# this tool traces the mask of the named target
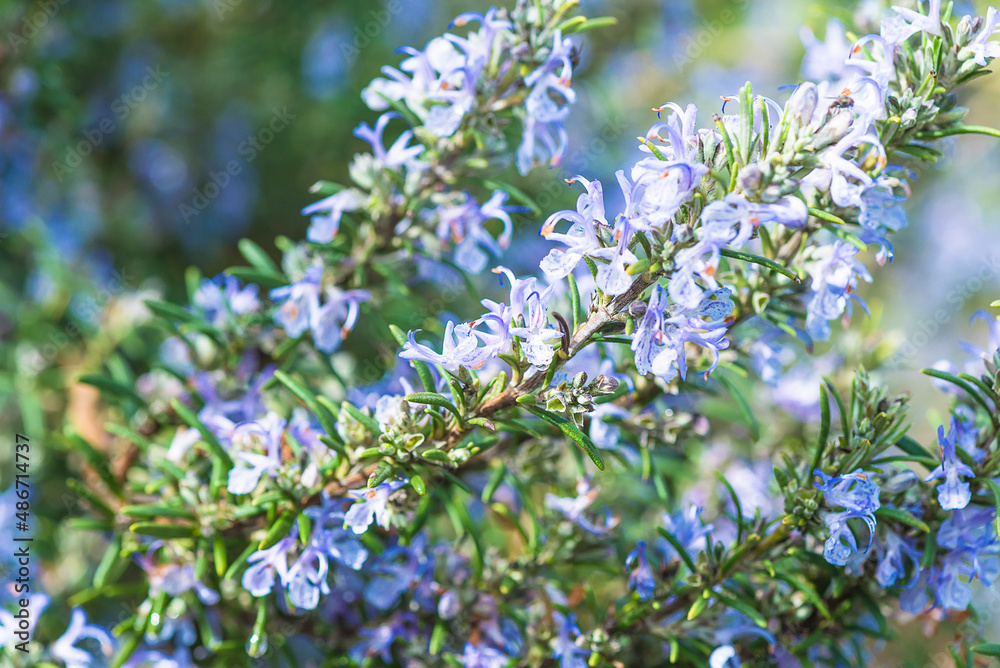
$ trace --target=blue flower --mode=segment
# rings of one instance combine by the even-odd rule
[[[345,527],[345,513],[341,508],[344,500],[331,498],[325,489],[322,494],[321,505],[308,508],[303,512],[313,521],[312,542],[322,551],[343,565],[354,570],[360,569],[369,556],[368,550],[362,545],[354,532]]]
[[[409,480],[393,480],[382,483],[373,489],[351,490],[347,492],[350,497],[356,499],[345,515],[344,524],[357,534],[364,534],[373,521],[380,526],[387,529],[389,525],[389,511],[387,504],[389,496],[404,486]]]
[[[522,348],[528,361],[539,367],[546,367],[551,361],[554,352],[550,342],[560,337],[561,331],[548,327],[548,304],[553,292],[551,285],[543,289],[538,286],[534,276],[518,280],[507,267],[499,266],[494,268],[493,272],[506,276],[510,282],[510,307],[487,300],[481,302],[491,310],[472,325],[485,322],[492,331],[488,333],[478,331],[472,332],[487,345],[481,350],[485,359],[494,357],[508,350],[511,336],[518,336],[522,341]]]
[[[880,488],[869,476],[858,469],[850,473],[832,477],[817,468],[813,473],[823,481],[814,483],[815,487],[824,493],[827,505],[844,507],[842,512],[828,513],[823,517],[830,534],[824,546],[824,558],[831,564],[844,566],[851,555],[858,552],[856,539],[848,524],[849,519],[862,519],[869,528],[869,541],[865,553],[870,549],[874,537],[876,522],[874,513],[880,506]]]
[[[871,283],[872,278],[866,267],[854,257],[859,253],[857,248],[845,241],[837,241],[832,244],[821,246],[816,252],[813,261],[809,263],[807,270],[812,279],[810,287],[811,293],[806,321],[807,332],[815,340],[825,341],[830,337],[831,329],[828,321],[839,317],[843,314],[851,315],[851,301],[856,300],[867,311],[867,306],[853,291],[857,286],[859,278]]]
[[[571,636],[579,636],[580,632],[574,614],[565,615],[558,611],[552,611],[553,619],[556,623],[557,631],[553,649],[553,658],[558,659],[560,668],[586,668],[591,652],[575,644]]]
[[[977,578],[987,587],[991,587],[1000,575],[1000,540],[994,527],[996,513],[992,506],[971,506],[953,511],[952,515],[940,525],[937,536],[938,547],[950,550],[942,561],[938,577],[934,583],[937,603],[941,607],[963,610],[969,606],[973,592],[970,582]]]
[[[511,212],[522,211],[521,207],[505,204],[509,194],[501,190],[495,190],[487,201],[481,205],[468,193],[461,193],[462,200],[457,204],[442,205],[436,208],[432,215],[437,220],[436,235],[443,243],[450,239],[457,244],[454,254],[455,263],[464,270],[473,274],[478,274],[486,267],[490,255],[498,258],[509,244],[512,234]],[[484,223],[490,220],[499,220],[503,225],[502,231],[496,239],[485,229]]]
[[[898,15],[904,19],[912,34],[921,31],[933,35],[941,35],[941,0],[929,0],[928,12],[925,16],[918,11],[912,9],[901,7],[894,7],[892,8]]]
[[[300,336],[308,329],[312,312],[318,308],[320,295],[320,282],[323,271],[320,266],[312,266],[307,269],[303,278],[287,286],[272,289],[269,294],[272,300],[280,305],[274,315],[275,322],[281,326],[290,337],[295,338]]]
[[[859,220],[864,232],[858,237],[866,243],[877,243],[880,249],[876,258],[880,265],[893,259],[893,248],[886,238],[887,232],[896,232],[906,227],[908,223],[906,211],[903,203],[907,198],[895,194],[889,179],[881,174],[871,186],[865,188],[861,196]]]
[[[365,591],[365,600],[379,610],[387,610],[396,605],[403,593],[410,589],[417,577],[420,564],[419,548],[397,545],[382,552],[374,562],[369,570],[370,579]]]
[[[354,131],[355,136],[366,141],[371,144],[374,156],[374,163],[377,169],[397,170],[403,167],[413,169],[421,167],[416,159],[425,149],[423,145],[413,146],[407,146],[413,135],[413,131],[408,129],[401,133],[396,140],[388,150],[384,147],[383,138],[384,130],[391,119],[399,117],[397,112],[386,112],[379,117],[374,128],[365,123],[361,123]]]
[[[988,10],[982,27],[973,40],[959,55],[964,58],[966,50],[972,56],[974,61],[982,67],[986,66],[988,60],[1000,57],[1000,44],[986,40],[1000,29],[1000,10],[990,6]]]
[[[312,216],[310,225],[307,235],[307,239],[314,243],[326,244],[331,242],[339,230],[340,221],[344,212],[356,210],[361,204],[359,197],[355,191],[350,189],[345,189],[312,204],[302,209],[302,214]],[[325,215],[315,215],[321,213]]]
[[[201,602],[207,605],[215,605],[219,600],[219,594],[202,583],[195,573],[195,569],[192,563],[179,564],[170,562],[163,564],[156,563],[153,558],[156,551],[165,545],[162,541],[153,541],[147,548],[145,554],[139,555],[136,559],[146,575],[150,590],[150,596],[163,592],[173,597],[177,597],[189,591],[194,591]]]
[[[256,312],[262,306],[258,296],[259,286],[252,284],[242,287],[240,282],[236,277],[220,274],[212,279],[203,281],[191,300],[201,311],[207,323],[216,328],[221,328],[231,315],[238,315]]]
[[[342,290],[334,286],[330,286],[325,290],[326,301],[311,312],[310,327],[316,348],[324,352],[330,353],[337,349],[342,341],[353,328],[357,321],[360,310],[360,303],[370,300],[370,292],[363,290]]]
[[[568,134],[564,125],[569,113],[569,105],[575,102],[576,95],[571,87],[572,66],[571,57],[573,46],[571,39],[562,37],[560,29],[555,29],[553,36],[553,45],[544,63],[524,78],[525,85],[531,88],[525,100],[522,140],[516,154],[516,163],[519,172],[525,176],[535,164],[547,163],[551,166],[558,166],[565,154],[568,141]]]
[[[552,249],[541,262],[540,266],[550,280],[558,280],[572,273],[582,258],[602,248],[596,232],[596,225],[607,225],[602,183],[597,180],[589,181],[582,176],[576,175],[566,183],[580,182],[587,190],[578,197],[576,211],[566,210],[557,211],[548,217],[542,227],[540,234],[548,240],[565,244],[566,249]],[[563,220],[570,222],[571,226],[566,233],[555,233],[556,225]]]
[[[877,546],[879,561],[875,574],[876,580],[881,588],[886,589],[896,584],[904,577],[906,570],[906,561],[909,561],[914,570],[911,580],[903,586],[908,587],[915,583],[920,574],[920,566],[921,554],[912,545],[912,541],[903,538],[891,530],[886,530],[884,540],[880,540]]]
[[[945,437],[944,426],[939,426],[938,433],[941,455],[941,464],[937,467],[925,478],[925,482],[943,478],[944,482],[937,487],[939,504],[943,510],[952,510],[965,508],[971,499],[971,492],[969,483],[961,480],[960,476],[969,476],[974,477],[975,473],[970,467],[959,460],[956,451],[956,441],[959,431],[956,418],[952,416],[948,435]]]
[[[641,600],[647,600],[653,596],[656,585],[647,557],[646,541],[638,541],[635,549],[626,556],[626,569],[631,567],[634,562],[636,567],[629,573],[628,585],[629,589],[634,590],[639,596]]]
[[[253,553],[246,559],[250,565],[242,576],[242,587],[255,597],[262,597],[271,592],[274,586],[276,574],[282,587],[287,586],[288,578],[288,553],[297,545],[298,527],[294,525],[289,535],[283,538],[271,547]]]
[[[703,549],[705,536],[714,530],[714,524],[702,524],[700,517],[702,508],[694,504],[689,504],[686,509],[671,515],[665,512],[662,516],[662,520],[666,529],[678,542],[687,551]],[[679,557],[672,545],[664,540],[659,542],[657,546],[665,560],[671,560]]]
[[[391,645],[398,639],[406,643],[411,641],[416,635],[416,622],[412,613],[397,613],[392,619],[385,623],[371,628],[362,628],[358,633],[364,639],[352,647],[350,651],[351,658],[359,664],[365,664],[367,660],[379,656],[387,665],[392,663]]]
[[[238,424],[233,431],[231,439],[235,464],[228,474],[228,491],[235,495],[248,494],[255,488],[264,474],[274,475],[280,467],[280,449],[286,421],[275,414],[271,413],[258,421]],[[258,453],[263,449],[263,454]]]
[[[308,545],[302,552],[287,573],[287,584],[290,602],[298,608],[306,610],[315,609],[319,602],[320,596],[330,592],[326,579],[329,569],[329,565],[326,554],[313,536]]]
[[[777,640],[771,632],[758,626],[743,614],[732,610],[727,610],[720,620],[720,628],[715,635],[715,641],[721,643],[709,656],[709,668],[724,668],[728,666],[738,668],[742,666],[738,653],[732,643],[736,638],[747,636],[763,638],[769,646],[777,645]]]
[[[457,374],[460,366],[472,369],[478,369],[491,357],[497,352],[480,346],[480,338],[470,325],[465,323],[456,325],[449,321],[446,326],[442,341],[442,353],[437,353],[430,347],[417,343],[414,336],[415,332],[409,332],[407,341],[399,354],[400,358],[412,361],[417,360],[439,365],[451,374]]]
[[[591,488],[588,478],[581,478],[576,484],[577,497],[558,497],[553,494],[546,494],[544,500],[547,508],[559,511],[571,522],[585,531],[594,535],[603,535],[618,525],[618,518],[612,516],[610,510],[606,509],[604,522],[602,526],[598,526],[585,517],[584,512],[595,500],[599,491],[597,487]]]
[[[102,627],[87,623],[85,612],[79,608],[73,608],[71,622],[65,633],[54,642],[50,648],[51,656],[65,663],[68,668],[83,668],[94,664],[95,658],[90,652],[75,646],[81,640],[89,638],[95,640],[99,643],[102,654],[106,657],[110,657],[114,651],[114,642],[110,634]]]
[[[710,350],[713,354],[713,363],[705,373],[712,372],[718,361],[718,350],[728,348],[729,340],[724,338],[728,327],[728,321],[733,305],[728,288],[722,288],[704,297],[694,309],[684,310],[668,316],[669,303],[666,289],[658,284],[653,287],[648,304],[642,319],[637,326],[630,346],[635,355],[635,365],[640,374],[652,373],[669,383],[678,375],[685,380],[687,371],[685,343],[693,343]]]
[[[464,648],[461,660],[463,668],[505,668],[509,663],[512,658],[492,647],[485,645],[477,645],[467,641]]]

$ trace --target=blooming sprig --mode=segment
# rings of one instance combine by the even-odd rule
[[[467,665],[644,665],[669,660],[690,665],[735,665],[751,657],[784,665],[871,664],[858,635],[888,636],[881,612],[897,603],[912,612],[969,606],[974,579],[991,584],[1000,574],[995,508],[998,354],[993,340],[968,372],[932,371],[955,389],[955,417],[938,458],[907,434],[906,397],[892,397],[859,370],[843,398],[844,376],[815,372],[800,384],[818,392],[815,423],[768,421],[768,398],[785,361],[747,353],[751,320],[806,346],[833,336],[831,322],[849,314],[860,284],[874,278],[856,253],[871,243],[889,260],[910,178],[903,155],[929,156],[927,142],[968,130],[949,95],[992,58],[996,11],[953,27],[935,2],[926,13],[893,11],[879,34],[822,46],[824,53],[846,50],[825,81],[803,82],[782,105],[745,87],[703,128],[694,105],[665,104],[638,147],[639,157],[616,174],[624,207],[609,214],[600,181],[580,175],[577,207],[545,217],[541,233],[556,244],[538,267],[548,280],[497,267],[508,291],[500,301],[482,299],[471,319],[445,318],[441,346],[417,341],[415,327],[434,328],[438,308],[397,323],[386,301],[396,294],[411,312],[453,243],[457,267],[476,273],[503,254],[513,228],[510,188],[473,188],[480,166],[505,156],[522,167],[557,162],[566,149],[565,120],[576,56],[568,36],[588,23],[565,2],[519,2],[515,10],[458,17],[469,30],[436,39],[367,87],[364,99],[383,116],[355,132],[371,148],[353,161],[349,188],[321,183],[306,244],[281,240],[281,267],[255,245],[240,244],[249,266],[191,288],[193,308],[151,305],[172,335],[162,363],[176,381],[156,408],[123,387],[121,363],[102,389],[122,400],[108,440],[130,450],[111,467],[80,434],[69,434],[103,487],[87,496],[95,528],[113,539],[87,597],[117,591],[136,599],[134,619],[120,626],[119,665],[192,659],[237,663],[267,655],[270,637],[302,665],[323,651],[357,664],[460,663]],[[391,331],[402,352],[372,340],[378,359],[340,346],[349,329]],[[78,622],[61,649],[104,636]],[[514,155],[501,128],[512,118],[523,131]],[[663,517],[654,530],[618,517]],[[592,486],[590,464],[609,473]]]

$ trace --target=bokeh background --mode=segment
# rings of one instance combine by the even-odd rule
[[[0,424],[5,438],[21,431],[36,439],[38,487],[50,503],[38,508],[43,533],[51,533],[77,506],[64,485],[69,469],[57,445],[40,439],[67,419],[83,434],[91,430],[97,391],[74,382],[79,374],[100,367],[124,373],[118,351],[142,345],[135,333],[144,316],[141,299],[159,295],[182,300],[188,266],[208,277],[239,261],[235,242],[245,235],[273,253],[275,236],[303,237],[308,222],[298,211],[314,199],[308,188],[319,179],[344,182],[352,155],[367,146],[350,132],[360,121],[374,121],[358,95],[384,64],[398,63],[398,45],[422,46],[461,11],[486,9],[484,0],[313,1],[221,0],[48,0],[44,2],[0,1]],[[782,87],[801,80],[802,38],[825,35],[830,18],[877,17],[879,2],[802,2],[798,0],[582,0],[585,14],[617,16],[617,26],[586,34],[575,81],[580,98],[569,123],[573,149],[560,169],[504,177],[531,195],[548,212],[571,205],[577,194],[562,181],[577,172],[607,182],[636,156],[635,140],[656,118],[650,109],[667,101],[696,102],[702,123],[721,110],[720,95],[734,93],[749,78],[759,93],[784,101]],[[874,268],[875,283],[860,292],[873,308],[871,319],[857,312],[851,331],[839,344],[853,360],[889,359],[889,368],[876,374],[896,391],[913,391],[913,435],[930,443],[947,401],[916,371],[945,357],[960,360],[959,339],[984,340],[986,328],[967,325],[969,314],[1000,297],[1000,141],[964,136],[945,143],[946,160],[920,174],[909,206],[911,226],[895,237],[896,257],[890,265]],[[963,92],[971,123],[997,125],[1000,78],[987,76]],[[541,220],[521,215],[513,252],[504,261],[529,272],[548,248],[536,236]],[[87,560],[61,558],[54,590],[82,577]],[[3,448],[0,490],[9,486],[12,448]],[[955,14],[985,12],[985,3],[955,2]],[[56,538],[39,545],[47,560],[60,560]],[[241,172],[223,184],[220,174],[235,160]]]

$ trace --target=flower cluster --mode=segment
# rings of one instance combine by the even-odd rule
[[[968,130],[950,92],[995,57],[996,10],[953,26],[934,1],[928,13],[895,9],[875,36],[809,42],[810,71],[831,52],[837,64],[798,86],[783,106],[744,87],[708,128],[697,128],[697,108],[668,103],[640,142],[638,161],[616,174],[624,209],[609,217],[601,181],[580,176],[577,207],[548,215],[541,236],[559,244],[540,261],[545,280],[496,266],[507,300],[482,299],[478,318],[445,320],[440,349],[396,325],[388,308],[363,318],[361,307],[403,295],[412,302],[419,262],[481,272],[514,235],[507,190],[490,187],[482,197],[458,187],[458,165],[506,153],[496,122],[519,117],[524,128],[514,160],[521,171],[562,157],[575,54],[566,36],[589,23],[567,14],[575,3],[523,1],[513,10],[461,15],[455,23],[478,29],[433,40],[368,86],[363,97],[382,117],[354,132],[372,147],[354,160],[348,189],[321,183],[306,244],[281,241],[281,268],[252,243],[239,247],[251,265],[191,287],[191,308],[149,303],[169,332],[158,367],[126,389],[122,362],[95,383],[120,400],[107,441],[132,453],[111,467],[80,434],[70,434],[103,487],[87,493],[93,527],[112,540],[83,601],[115,593],[134,599],[134,615],[119,627],[118,667],[260,662],[301,666],[334,654],[346,665],[653,665],[668,660],[685,665],[872,665],[861,636],[889,637],[883,610],[967,609],[976,579],[990,586],[1000,575],[1000,540],[995,531],[1000,340],[996,335],[964,371],[946,364],[927,372],[949,387],[956,402],[937,455],[907,435],[906,396],[891,397],[860,369],[845,400],[838,388],[846,378],[795,361],[791,346],[833,338],[832,321],[850,314],[859,283],[873,278],[857,254],[870,244],[891,259],[889,233],[903,227],[908,171],[889,160],[932,155],[926,142]],[[99,658],[76,645],[93,641],[110,652],[110,636],[74,611],[70,630],[29,658],[92,666]],[[375,362],[351,349],[329,356],[354,327],[389,330],[398,345]],[[783,378],[796,394],[792,421],[768,419]],[[8,652],[12,620],[3,612],[0,645]],[[962,627],[963,650],[976,646],[977,630]],[[660,521],[654,529],[638,521],[653,507]],[[442,257],[443,241],[455,243],[454,264]],[[384,139],[391,126],[405,124],[394,141]]]

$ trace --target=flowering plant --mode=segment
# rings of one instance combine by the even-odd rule
[[[89,588],[73,603],[116,597],[132,611],[111,630],[88,623],[81,607],[63,636],[33,650],[29,660],[90,666],[105,652],[114,666],[243,665],[250,657],[274,665],[712,665],[871,665],[874,641],[892,637],[892,617],[972,610],[975,580],[991,586],[1000,573],[998,434],[1000,430],[1000,323],[990,314],[991,344],[965,366],[926,370],[955,399],[951,417],[932,448],[907,436],[907,396],[890,396],[863,368],[808,374],[816,399],[786,387],[803,381],[788,359],[834,337],[834,326],[866,306],[854,290],[888,268],[870,269],[859,254],[871,245],[881,266],[894,256],[890,235],[906,224],[905,204],[917,166],[942,156],[934,143],[953,134],[998,132],[966,124],[954,90],[988,71],[1000,12],[954,20],[949,8],[893,9],[874,33],[845,44],[813,42],[808,55],[835,63],[818,80],[799,83],[783,105],[744,86],[701,128],[695,105],[664,104],[640,142],[641,159],[614,175],[622,206],[609,211],[602,182],[579,174],[568,182],[583,189],[574,209],[543,214],[527,195],[493,175],[509,162],[523,175],[566,155],[578,34],[610,22],[575,15],[576,2],[520,0],[512,9],[460,15],[447,33],[388,68],[362,94],[379,119],[354,130],[372,149],[355,157],[349,186],[318,182],[306,242],[279,238],[280,264],[249,240],[239,244],[248,264],[206,281],[191,274],[189,305],[147,301],[166,334],[155,364],[88,378],[115,407],[106,426],[114,459],[71,430],[65,445],[84,456],[95,484],[81,490],[93,513],[86,523],[109,541]],[[519,277],[503,263],[517,213],[535,215],[551,248],[534,275]],[[969,614],[950,649],[958,666],[1000,652]],[[470,283],[455,307],[474,316],[437,322],[445,285],[457,275]],[[474,306],[475,276],[492,265],[507,296]],[[779,403],[795,420],[767,422]],[[371,351],[388,347],[399,352],[373,361]],[[4,656],[24,663],[8,638]],[[723,453],[701,447],[711,437]]]

